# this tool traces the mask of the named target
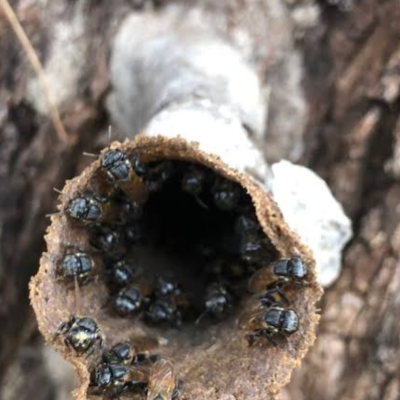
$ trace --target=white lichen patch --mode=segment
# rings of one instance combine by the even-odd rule
[[[79,84],[79,79],[84,70],[84,67],[87,62],[87,40],[84,39],[84,18],[81,11],[77,11],[71,20],[65,20],[55,21],[51,31],[52,33],[49,53],[47,58],[44,62],[44,70],[47,82],[51,91],[51,95],[56,107],[59,107],[76,97]],[[28,83],[27,88],[27,98],[39,113],[46,115],[50,115],[50,106],[38,79],[35,75]]]
[[[332,284],[339,276],[342,263],[342,250],[352,236],[351,220],[346,216],[342,207],[333,196],[326,183],[312,171],[305,167],[293,164],[287,161],[282,161],[272,165],[273,178],[272,183],[272,194],[283,214],[285,220],[292,229],[299,234],[303,242],[309,246],[313,252],[317,262],[318,278],[322,286],[326,287]]]

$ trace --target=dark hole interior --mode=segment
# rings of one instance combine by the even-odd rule
[[[257,269],[277,258],[276,252],[256,221],[255,211],[250,198],[239,185],[219,176],[213,171],[203,166],[181,161],[172,161],[171,175],[151,193],[144,207],[143,215],[140,221],[144,234],[140,244],[133,244],[129,249],[137,253],[139,247],[140,279],[155,287],[159,278],[179,285],[186,303],[182,308],[182,327],[200,320],[202,325],[214,324],[234,314],[235,308],[246,294],[246,287],[249,276]],[[195,195],[184,190],[183,182],[188,173],[201,171],[204,177],[201,193]],[[231,210],[221,209],[214,197],[221,188],[225,191],[233,191],[237,194],[235,205]],[[225,291],[226,303],[217,311],[211,306],[219,301],[221,287]],[[255,226],[247,230],[240,223],[241,216],[254,222]],[[157,324],[150,320],[150,325],[170,327],[174,324],[173,319]],[[261,244],[259,251],[253,249],[247,242]],[[161,298],[154,295],[149,303],[157,302]],[[251,253],[251,260],[247,259],[247,253]],[[161,302],[171,300],[163,297]],[[157,169],[163,163],[157,163]]]

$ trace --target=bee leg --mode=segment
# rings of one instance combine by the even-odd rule
[[[63,322],[58,328],[56,332],[54,334],[53,339],[57,338],[59,336],[64,333],[66,333],[68,329],[69,329],[72,324],[71,320],[66,322]]]
[[[269,307],[276,306],[280,307],[283,305],[282,302],[278,302],[273,296],[268,294],[264,294],[260,299],[261,300],[261,304],[265,307]]]
[[[276,283],[269,285],[268,285],[264,294],[263,297],[272,298],[273,298],[273,294],[277,293],[286,305],[290,304],[290,302],[283,290],[283,285],[285,284],[280,283],[274,284]]]
[[[86,359],[90,357],[92,354],[93,356],[94,350],[94,344],[92,344],[86,351],[85,357]]]
[[[116,399],[120,397],[129,387],[128,384],[126,384],[112,392],[110,396],[111,399]]]
[[[246,335],[246,338],[248,342],[249,346],[252,346],[257,338],[260,337],[262,329],[258,329],[253,332]]]
[[[288,305],[290,304],[290,302],[288,298],[283,290],[283,289],[279,284],[276,288],[276,291],[285,303]]]
[[[296,285],[302,287],[308,286],[311,283],[307,281],[295,281]]]
[[[277,347],[278,345],[278,344],[273,338],[274,334],[268,330],[266,329],[261,329],[259,333],[259,337],[261,337],[267,339],[273,346]]]
[[[147,391],[148,386],[147,382],[141,382],[134,380],[133,380],[125,383],[124,387],[124,391],[128,389],[140,390],[141,392],[145,393],[146,389]]]
[[[198,197],[200,196],[195,195],[194,197],[197,202],[200,206],[201,207],[204,209],[208,210],[210,208]]]
[[[140,178],[148,174],[148,169],[146,165],[142,163],[139,153],[136,151],[135,151],[131,160],[131,163],[134,171],[136,175]]]
[[[264,337],[274,346],[277,347],[278,345],[278,343],[273,339],[271,334],[267,334],[267,332]]]
[[[249,346],[252,346],[254,343],[254,335],[252,334],[248,334],[246,335],[246,339],[247,341]]]
[[[98,332],[96,333],[98,333],[98,337],[95,339],[98,341],[100,349],[103,350],[105,346],[105,339],[104,335],[103,335]]]
[[[183,387],[183,382],[180,380],[178,380],[172,394],[171,400],[175,400],[181,395]]]

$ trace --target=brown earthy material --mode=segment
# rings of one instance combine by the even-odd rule
[[[315,263],[310,252],[285,224],[275,203],[253,180],[226,167],[222,160],[198,150],[196,144],[188,143],[182,139],[150,138],[139,135],[134,141],[116,142],[111,145],[131,153],[136,148],[144,162],[166,159],[195,161],[211,168],[217,173],[242,185],[252,198],[260,224],[282,257],[300,255],[309,267],[309,285],[295,292],[292,308],[299,314],[300,329],[277,348],[266,345],[249,347],[244,337],[244,332],[237,328],[237,317],[250,307],[250,300],[243,305],[235,317],[229,318],[203,332],[196,332],[196,326],[184,328],[180,331],[163,331],[161,339],[158,329],[147,327],[138,320],[124,320],[109,316],[104,306],[107,301],[107,291],[100,277],[97,282],[81,288],[81,304],[78,311],[74,290],[68,289],[55,276],[55,259],[64,245],[69,242],[85,247],[85,232],[72,223],[68,217],[62,214],[54,216],[46,237],[47,252],[43,254],[39,271],[32,281],[30,287],[31,301],[37,316],[40,332],[74,365],[82,385],[76,392],[77,399],[85,399],[89,380],[88,370],[98,358],[98,353],[87,358],[77,357],[65,347],[62,341],[54,340],[53,336],[61,322],[66,321],[71,314],[94,317],[106,338],[106,345],[109,346],[119,341],[128,339],[136,344],[138,340],[146,347],[157,348],[157,352],[171,359],[174,363],[178,374],[184,383],[183,399],[272,399],[280,388],[288,383],[293,368],[297,367],[315,339],[315,329],[319,319],[316,309],[316,303],[323,293],[315,278]],[[93,177],[99,167],[99,161],[95,161],[76,178],[67,182],[63,192],[61,210],[70,196],[83,191],[89,183],[93,184]],[[195,335],[199,344],[194,345],[192,340]],[[154,347],[154,340],[159,342],[160,346]]]

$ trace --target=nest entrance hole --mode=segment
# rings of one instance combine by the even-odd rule
[[[197,326],[208,327],[236,317],[241,303],[248,295],[246,288],[248,279],[256,269],[263,267],[278,257],[276,251],[258,223],[253,205],[250,197],[239,184],[228,180],[205,166],[177,160],[157,160],[157,167],[167,162],[171,174],[157,191],[151,192],[144,206],[141,222],[144,233],[144,238],[141,244],[132,246],[132,250],[137,255],[140,268],[140,278],[154,287],[159,279],[180,285],[185,304],[181,307],[182,319],[181,332],[192,332]],[[185,179],[193,175],[202,176],[202,189],[197,195],[185,190]],[[208,305],[218,298],[218,287],[223,293],[225,289],[227,303],[222,312],[217,311]],[[171,328],[171,323],[157,323],[144,319],[146,324],[164,333]],[[255,224],[253,228],[243,227],[243,218]],[[230,203],[232,192],[237,200]],[[260,249],[253,249],[259,243]]]

